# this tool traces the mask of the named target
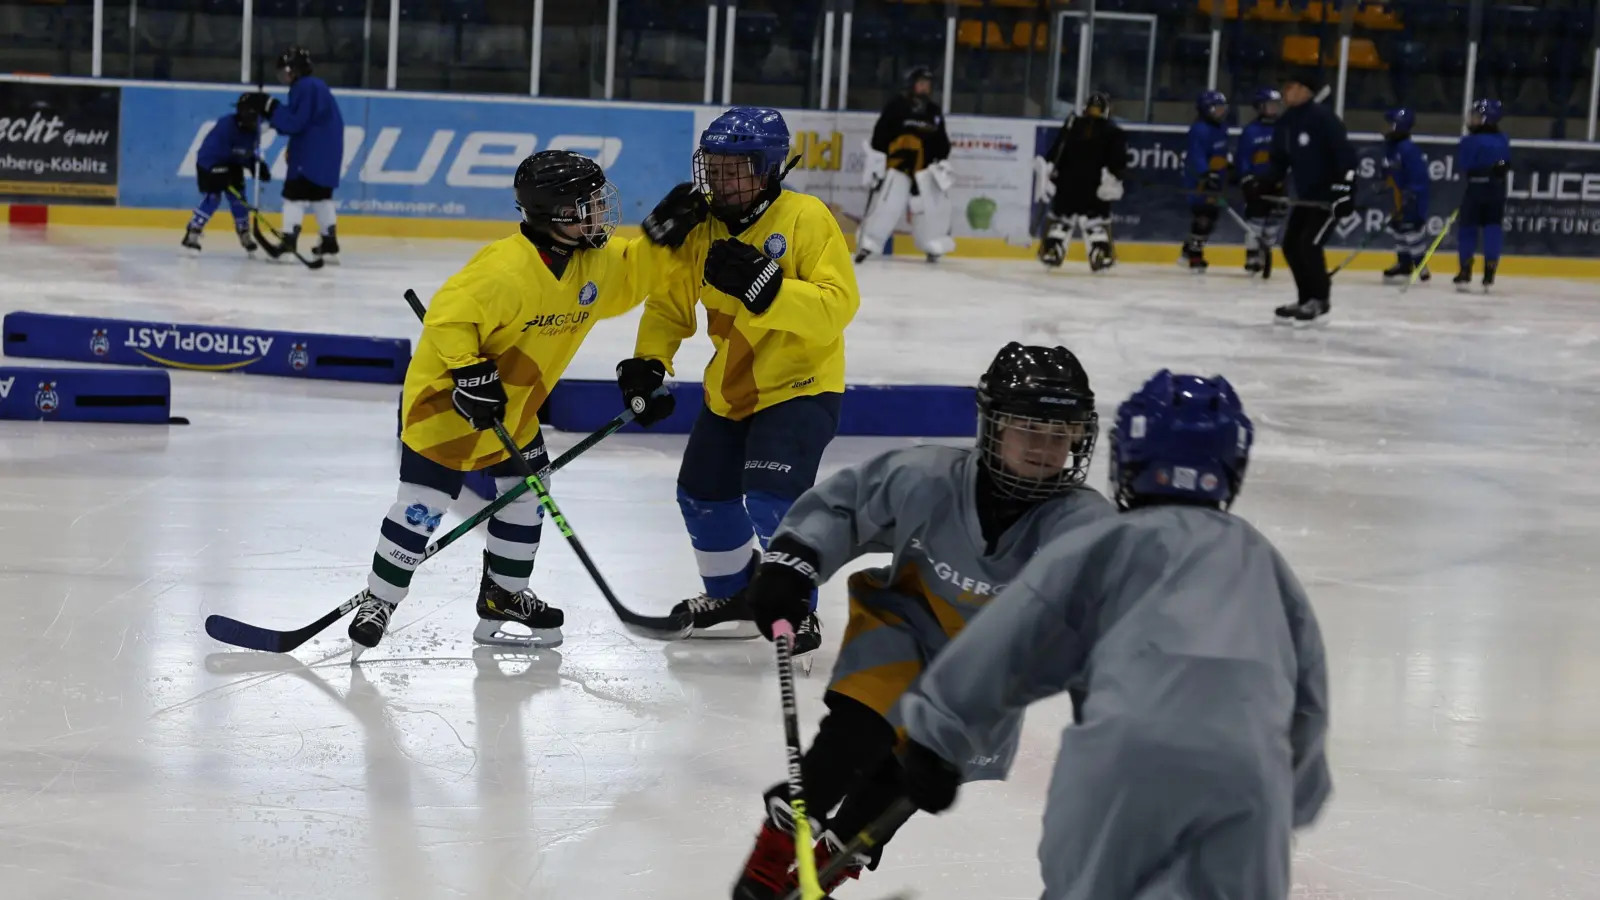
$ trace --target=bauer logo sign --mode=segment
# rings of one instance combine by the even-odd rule
[[[111,205],[117,202],[120,87],[0,81],[0,202],[57,204],[70,203]]]
[[[334,91],[345,126],[340,149],[335,141],[320,149],[302,144],[296,152],[338,154],[340,178],[332,196],[340,214],[515,221],[518,216],[509,196],[516,167],[531,152],[555,149],[571,150],[598,160],[619,191],[623,223],[637,224],[688,169],[688,151],[669,153],[661,149],[689,145],[694,115],[689,109],[660,109],[467,96],[446,98]],[[239,91],[144,85],[123,88],[123,205],[152,208],[192,208],[197,200],[195,161],[200,147],[218,118],[230,112]],[[262,207],[276,211],[287,166],[288,137],[264,130],[262,151],[275,177],[262,191]],[[270,92],[285,100],[282,88]]]

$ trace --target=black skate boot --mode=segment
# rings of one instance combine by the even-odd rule
[[[1328,300],[1322,299],[1310,299],[1301,303],[1296,310],[1294,325],[1298,327],[1308,326],[1325,319],[1330,310],[1330,304]]]
[[[289,263],[296,262],[295,256],[301,229],[297,227],[284,234],[280,247],[281,255],[274,258],[282,262]]]
[[[1486,260],[1484,268],[1484,273],[1481,282],[1482,288],[1485,293],[1489,293],[1490,289],[1494,284],[1498,265],[1497,261],[1491,262]]]
[[[253,258],[255,253],[259,248],[251,235],[250,228],[247,222],[238,222],[236,225],[236,232],[242,248]]]
[[[817,650],[821,644],[820,622],[814,613],[809,613],[801,623],[795,634],[793,646],[793,655],[797,656]]]
[[[1248,248],[1246,252],[1246,259],[1244,265],[1244,269],[1247,273],[1254,274],[1260,274],[1264,268],[1262,261],[1262,251],[1258,248]]]
[[[864,249],[858,249],[855,254],[853,259],[854,263],[859,265],[867,260],[871,254],[871,251]]]
[[[488,555],[485,551],[480,593],[476,607],[480,621],[474,632],[474,639],[481,644],[522,647],[556,647],[564,641],[561,628],[564,623],[564,612],[541,601],[530,588],[511,593],[492,579],[488,565]],[[529,628],[529,636],[504,631],[503,625],[509,621]]]
[[[1102,272],[1110,269],[1116,260],[1110,246],[1101,242],[1094,242],[1089,245],[1088,254],[1089,265],[1092,272]]]
[[[348,628],[348,634],[354,645],[351,661],[353,665],[365,650],[375,647],[386,633],[389,621],[397,605],[372,595],[371,591],[364,591],[362,600],[355,617]]]
[[[1413,267],[1409,260],[1401,260],[1383,272],[1384,283],[1400,283],[1409,281],[1414,271]]]
[[[186,232],[181,242],[181,246],[187,250],[192,254],[198,255],[202,251],[201,240],[202,231],[191,225],[186,228]]]
[[[1296,302],[1283,305],[1274,310],[1275,324],[1290,325],[1294,324],[1301,306],[1301,302]]]
[[[1186,244],[1183,250],[1183,255],[1179,265],[1185,265],[1192,274],[1202,274],[1207,270],[1209,263],[1205,258],[1203,248],[1195,245]]]
[[[1470,262],[1461,267],[1461,269],[1452,281],[1456,288],[1457,292],[1464,293],[1469,292],[1472,279],[1472,274],[1473,268]]]
[[[319,243],[313,250],[313,256],[324,259],[327,263],[334,264],[338,263],[339,248],[336,235],[336,226],[329,226],[326,232],[321,235]]]
[[[687,613],[692,618],[693,628],[689,637],[708,639],[750,639],[759,637],[760,633],[753,619],[753,613],[745,597],[745,591],[741,590],[731,597],[721,598],[711,597],[704,593],[675,605],[671,612],[674,617]],[[796,641],[798,654],[799,633],[797,632]]]
[[[941,255],[932,253],[925,254],[927,264],[935,264],[939,262]]]
[[[1064,262],[1067,250],[1066,236],[1057,229],[1053,227],[1042,240],[1036,256],[1042,264],[1050,268],[1059,268]]]

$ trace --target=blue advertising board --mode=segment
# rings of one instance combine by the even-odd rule
[[[339,213],[441,219],[516,220],[511,188],[515,167],[530,152],[568,148],[599,160],[619,192],[624,223],[637,223],[673,185],[689,177],[694,111],[689,108],[648,108],[622,104],[578,104],[508,98],[403,96],[335,90],[346,130],[341,184],[335,195]],[[122,89],[121,206],[152,208],[186,208],[196,204],[195,153],[217,118],[232,111],[238,91],[139,85]],[[262,187],[262,207],[277,210],[288,139],[267,130],[263,154],[272,166],[275,181]]]
[[[1600,150],[1513,140],[1505,230],[1505,253],[1517,255],[1580,257],[1600,257]],[[1128,130],[1128,162],[1125,198],[1113,205],[1112,230],[1118,240],[1181,243],[1188,234],[1190,197],[1181,191],[1181,175],[1187,135],[1178,131],[1152,131],[1130,126]],[[1356,247],[1374,232],[1384,231],[1393,204],[1382,180],[1383,141],[1374,136],[1352,136],[1360,161],[1357,204],[1364,209],[1337,224],[1329,247]],[[1418,138],[1418,144],[1428,159],[1431,179],[1429,233],[1436,235],[1449,215],[1460,205],[1466,181],[1455,163],[1456,141],[1445,138]],[[1228,216],[1222,217],[1213,240],[1225,243],[1243,243],[1243,230]],[[1047,152],[1060,128],[1049,126],[1037,129],[1035,153]],[[1226,198],[1241,211],[1244,200],[1232,187]],[[1440,252],[1455,251],[1454,233],[1442,242]],[[1383,236],[1375,236],[1370,246],[1379,250],[1387,246]],[[1032,220],[1042,224],[1042,214]]]

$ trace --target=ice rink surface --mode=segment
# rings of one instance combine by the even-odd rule
[[[9,898],[216,900],[220,898],[723,898],[755,835],[761,791],[784,775],[777,688],[766,643],[658,645],[623,632],[559,535],[547,534],[533,587],[568,613],[565,646],[526,657],[472,645],[479,539],[469,539],[423,567],[388,639],[352,671],[341,624],[288,658],[231,651],[203,634],[204,616],[221,612],[273,627],[299,627],[360,589],[396,479],[395,387],[174,371],[174,411],[189,427],[0,424],[0,893]],[[1159,366],[1230,376],[1258,425],[1258,443],[1239,511],[1275,541],[1307,584],[1325,632],[1332,676],[1335,800],[1295,850],[1295,898],[1600,898],[1600,462],[1600,293],[1593,284],[1506,278],[1496,296],[1453,294],[1444,262],[1434,284],[1402,296],[1363,271],[1340,275],[1331,323],[1305,332],[1272,326],[1269,312],[1291,291],[1286,271],[1264,285],[1227,270],[1196,279],[1173,268],[1124,268],[1096,278],[1077,265],[1049,275],[1028,262],[884,259],[859,270],[864,306],[847,336],[852,381],[972,383],[1004,341],[1063,342],[1084,359],[1108,420],[1116,402]],[[223,221],[210,228],[205,259],[180,259],[177,233],[81,229],[0,232],[0,308],[401,337],[418,332],[400,293],[414,286],[425,298],[476,249],[465,243],[346,238],[345,264],[320,271],[244,260]],[[1069,707],[1063,698],[1034,708],[1012,780],[970,788],[953,815],[913,821],[891,845],[882,868],[840,894],[870,900],[910,886],[927,898],[1021,900],[1039,894],[1035,853],[1042,794]],[[673,493],[682,436],[615,436],[554,478],[553,491],[587,547],[626,602],[655,613],[699,589]],[[823,590],[824,647],[801,687],[802,718],[813,728],[844,620],[843,578]],[[632,347],[634,316],[597,326],[569,375],[605,378]],[[894,441],[837,439],[824,469],[859,461]],[[710,347],[698,336],[681,354],[679,375],[695,379]],[[1090,483],[1104,484],[1103,445]],[[551,434],[555,451],[579,436]]]

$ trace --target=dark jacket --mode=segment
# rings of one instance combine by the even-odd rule
[[[873,149],[889,155],[888,165],[912,175],[934,163],[949,158],[951,148],[941,107],[930,98],[899,95],[890,100],[883,110],[874,128],[871,143]]]
[[[1045,158],[1054,166],[1054,181],[1058,191],[1082,191],[1092,195],[1100,186],[1102,168],[1121,180],[1124,176],[1127,159],[1127,139],[1124,131],[1108,118],[1086,115],[1076,115],[1067,119]]]
[[[1330,108],[1314,102],[1286,109],[1277,122],[1273,140],[1271,165],[1274,181],[1282,181],[1286,174],[1291,175],[1295,195],[1302,200],[1329,201],[1333,199],[1331,187],[1336,182],[1353,181],[1357,165],[1357,156],[1342,122]]]

